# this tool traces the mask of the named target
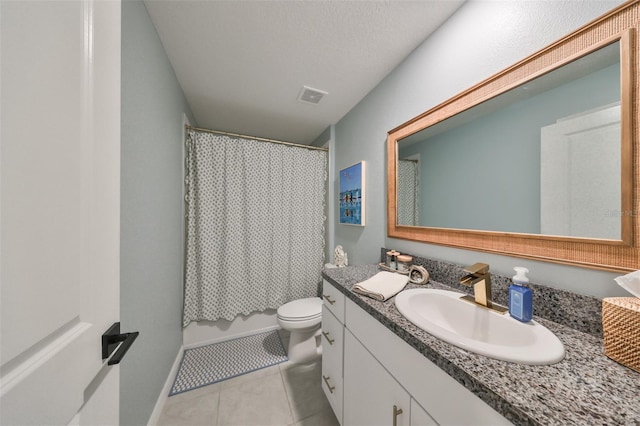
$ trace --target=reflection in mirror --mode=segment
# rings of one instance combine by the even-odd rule
[[[419,221],[420,190],[419,175],[420,165],[419,156],[412,156],[412,158],[398,159],[398,182],[402,182],[402,185],[398,187],[398,204],[397,208],[398,222],[403,225],[418,226],[420,222]]]
[[[400,225],[621,240],[622,190],[620,104],[621,89],[620,42],[615,42],[502,94],[398,141],[397,150],[397,224]]]
[[[541,234],[610,239],[621,239],[621,216],[620,212],[621,194],[621,152],[619,140],[620,134],[620,105],[618,103],[562,119],[551,125],[543,127],[541,132],[540,197],[540,230]]]

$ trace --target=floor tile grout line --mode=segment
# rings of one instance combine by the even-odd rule
[[[220,409],[220,405],[221,395],[223,391],[224,390],[222,386],[220,386],[220,390],[216,393],[218,394],[217,397],[215,416],[215,426],[217,426],[219,423]]]
[[[240,386],[249,381],[260,379],[273,375],[280,373],[279,364],[274,364],[263,369],[255,370],[249,373],[226,379],[219,382],[218,383],[222,389],[232,389],[235,387]],[[275,367],[277,367],[273,373],[268,373],[267,370]],[[254,378],[250,376],[254,374],[261,374]],[[238,379],[243,379],[239,382]]]
[[[292,406],[291,397],[288,392],[284,377],[284,372],[282,368],[279,368],[280,372],[280,375],[284,391],[287,399],[287,403],[290,411],[291,418],[293,422],[294,425],[298,422],[296,421]]]

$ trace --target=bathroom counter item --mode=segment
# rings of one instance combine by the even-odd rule
[[[606,355],[610,358],[640,373],[640,299],[636,297],[614,297],[603,299],[603,309],[604,345]]]
[[[636,297],[640,299],[640,270],[621,276],[614,279],[616,283]]]
[[[381,301],[385,301],[394,296],[399,292],[404,289],[409,280],[408,276],[399,275],[392,272],[383,271],[377,273],[372,277],[354,285],[352,290],[354,291]]]
[[[400,271],[398,270],[392,269],[386,266],[385,263],[379,263],[378,266],[379,268],[390,272],[402,274],[407,275],[409,274],[409,271],[405,272]]]
[[[347,297],[432,362],[514,424],[563,424],[590,425],[594,424],[623,425],[636,424],[640,419],[640,409],[637,391],[640,387],[640,374],[613,361],[604,355],[602,338],[534,315],[534,319],[555,333],[565,346],[566,354],[565,359],[557,364],[546,366],[521,365],[493,359],[464,351],[437,338],[415,326],[400,314],[392,299],[383,302],[352,292],[353,285],[374,276],[379,270],[377,264],[351,267],[324,271],[323,276]],[[460,291],[433,280],[421,286],[410,283],[405,288],[435,288]]]
[[[527,287],[529,280],[526,274],[530,271],[526,268],[522,267],[515,267],[516,274],[513,278],[513,281],[509,288],[509,312],[512,317],[522,322],[527,322],[531,321],[533,312],[533,298],[531,290]]]
[[[409,273],[409,270],[411,266],[411,261],[413,260],[412,256],[411,256],[403,254],[397,256],[397,263],[398,271],[402,272],[403,273]]]
[[[411,283],[418,284],[426,284],[429,280],[430,275],[428,271],[422,266],[418,265],[411,265],[409,272],[409,279]]]

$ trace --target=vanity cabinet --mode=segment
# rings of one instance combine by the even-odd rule
[[[322,295],[323,302],[322,317],[322,388],[332,408],[336,417],[342,425],[343,399],[343,363],[344,343],[344,316],[345,296],[329,283],[324,280]]]
[[[374,357],[353,335],[350,331],[345,330],[344,373],[344,425],[377,425],[412,426],[437,425],[424,409],[417,404],[408,393],[385,369]]]
[[[477,425],[512,425],[509,421],[361,308],[324,279],[322,296],[323,300],[322,337],[322,388],[339,422],[345,426],[372,425],[398,425],[411,426],[472,424]]]
[[[450,425],[470,424],[477,425],[512,425],[509,421],[374,318],[350,300],[345,300],[344,389],[344,425],[392,424],[393,404],[404,412],[397,417],[398,425],[427,425],[431,424]],[[370,412],[381,412],[377,422],[370,423]],[[397,390],[397,386],[405,392],[404,398]],[[352,410],[351,406],[360,407]]]
[[[341,292],[335,287],[327,281],[323,279],[322,298],[323,302],[323,306],[327,308],[335,317],[340,323],[344,324],[345,318],[345,295]]]

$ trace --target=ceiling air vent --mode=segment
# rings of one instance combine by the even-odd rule
[[[327,92],[312,88],[304,85],[299,94],[297,100],[303,102],[313,104],[318,104],[323,97],[328,94]]]

